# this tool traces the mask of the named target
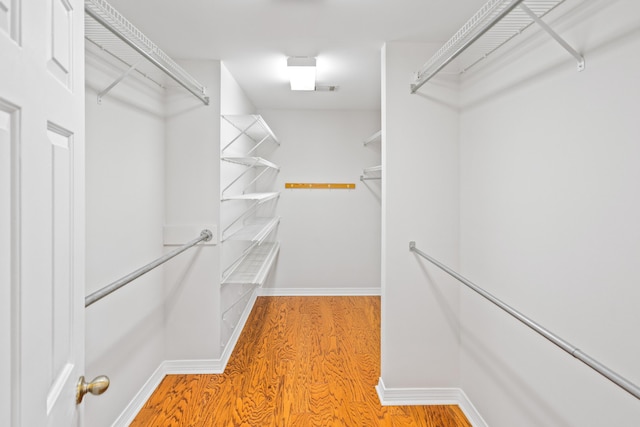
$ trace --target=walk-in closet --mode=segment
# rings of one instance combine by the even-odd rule
[[[113,0],[0,0],[0,425],[17,427],[200,426],[270,426],[587,427],[640,425],[640,285],[640,191],[640,119],[640,3],[632,0],[531,0],[395,1],[268,0],[227,1]]]

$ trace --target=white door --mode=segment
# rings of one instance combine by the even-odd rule
[[[81,406],[75,403],[76,385],[84,367],[84,81],[83,0],[0,0],[0,364],[0,426],[81,426]]]

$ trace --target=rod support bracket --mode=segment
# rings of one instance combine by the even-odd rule
[[[414,251],[416,247],[416,242],[414,241],[410,241],[409,244],[409,249],[410,251]]]
[[[535,22],[557,42],[569,53],[577,60],[577,71],[579,72],[585,70],[585,61],[584,56],[577,51],[558,34],[547,24],[530,9],[523,3],[520,3],[519,6],[521,10],[522,10]]]
[[[205,237],[204,241],[206,242],[211,241],[213,237],[213,233],[210,230],[206,229],[201,231],[201,237]]]

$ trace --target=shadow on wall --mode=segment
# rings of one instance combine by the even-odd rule
[[[184,289],[183,285],[192,272],[198,258],[203,248],[202,246],[195,246],[190,252],[190,260],[185,264],[180,273],[172,283],[165,285],[170,288],[170,289],[165,298],[166,309],[169,313],[174,307]]]
[[[421,259],[418,255],[414,253],[415,258],[418,263],[419,267],[425,278],[425,282],[429,285],[432,291],[432,294],[437,302],[452,333],[458,335],[460,327],[460,323],[458,317],[458,312],[451,307],[447,299],[428,270],[426,266],[428,262]],[[446,281],[453,281],[455,280],[443,276]],[[458,283],[452,283],[453,286],[458,286]]]
[[[541,63],[541,68],[531,69],[525,74],[518,72],[519,78],[508,83],[490,92],[482,94],[467,101],[462,101],[459,110],[469,110],[482,105],[505,94],[509,94],[526,85],[547,80],[552,76],[575,65],[574,60],[569,54],[558,47],[560,55],[554,63]],[[530,34],[526,38],[509,46],[503,46],[499,54],[492,58],[490,64],[477,65],[483,69],[475,74],[469,72],[470,77],[464,81],[462,85],[480,85],[483,78],[489,78],[497,71],[513,63],[530,51],[548,43],[555,43],[548,34],[541,30]],[[588,25],[580,42],[570,42],[586,59],[586,68],[584,72],[588,72],[589,66],[589,58],[594,56],[601,52],[606,52],[613,46],[630,42],[640,37],[640,27],[635,26],[630,28],[622,26],[599,43],[592,46],[585,46],[590,36]],[[610,7],[619,0],[608,1],[602,0],[596,0],[589,2],[584,2],[576,6],[571,10],[564,13],[562,18],[572,19],[570,25],[576,25],[601,11]],[[567,22],[559,23],[566,27]],[[523,44],[527,46],[523,50]]]
[[[371,180],[364,180],[366,181],[361,181],[362,183],[361,185],[368,190],[378,203],[380,205],[382,200],[381,195],[381,184],[380,186],[381,181],[373,181],[379,183],[377,184],[371,184]]]
[[[460,106],[450,103],[444,99],[451,99],[450,93],[459,91],[459,78],[457,72],[455,79],[448,74],[445,76],[446,80],[442,78],[442,75],[437,75],[423,85],[422,88],[415,92],[414,95],[427,100],[455,113],[460,112]],[[429,92],[430,87],[431,85],[431,89],[435,86],[439,88],[438,91],[446,90],[448,95],[441,99],[431,93],[428,95],[424,92]]]
[[[485,375],[491,378],[498,388],[504,391],[504,395],[508,397],[511,406],[518,409],[524,419],[528,420],[534,425],[549,425],[549,419],[553,419],[553,427],[574,427],[570,420],[566,420],[561,413],[554,411],[553,407],[541,398],[541,393],[527,384],[527,383],[519,373],[509,368],[507,364],[500,363],[500,354],[494,352],[463,327],[459,328],[461,332],[461,347],[483,371]],[[541,418],[541,414],[546,415]]]

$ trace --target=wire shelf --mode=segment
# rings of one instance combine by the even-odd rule
[[[382,177],[382,165],[376,165],[378,166],[374,166],[363,169],[363,173],[360,177],[361,182],[362,181],[371,180],[380,180]]]
[[[188,73],[107,2],[103,0],[85,0],[85,38],[121,61],[129,67],[135,67],[138,72],[156,82],[164,82],[168,76],[187,90],[208,106],[209,100],[204,86]]]
[[[279,243],[275,242],[266,242],[259,245],[255,245],[240,262],[235,265],[222,281],[223,284],[249,284],[262,285],[275,260],[279,250]]]
[[[249,138],[256,144],[247,154],[249,154],[256,150],[263,142],[270,140],[279,145],[281,144],[271,129],[260,115],[222,115],[221,117],[240,132],[222,149],[223,152],[243,135],[247,136]]]
[[[363,174],[367,174],[380,173],[382,172],[382,165],[377,165],[379,166],[375,166],[363,169]]]
[[[268,193],[251,193],[243,194],[228,196],[224,196],[220,201],[242,200],[249,201],[256,201],[260,203],[263,203],[267,201],[278,197],[280,192],[270,192]]]
[[[462,28],[437,51],[417,72],[412,87],[412,92],[416,90],[455,59],[459,58],[459,65],[458,72],[463,73],[470,69],[530,26],[535,21],[524,10],[518,7],[521,3],[529,8],[538,18],[542,18],[566,0],[490,0],[464,24]]]
[[[279,166],[269,161],[259,157],[222,157],[221,160],[231,163],[238,164],[250,167],[265,167],[273,169],[279,170]]]
[[[260,243],[264,241],[267,236],[273,231],[280,221],[280,217],[273,218],[255,218],[243,225],[244,226],[227,237],[222,239],[223,242],[227,240],[256,242]]]
[[[382,131],[380,130],[375,133],[364,141],[363,143],[365,146],[373,142],[378,141],[382,138],[381,137]]]

